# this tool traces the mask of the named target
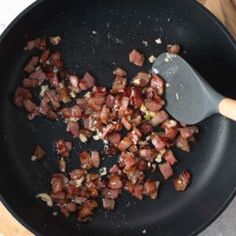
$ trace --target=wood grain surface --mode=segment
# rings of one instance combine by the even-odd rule
[[[212,12],[228,29],[234,37],[235,39],[236,37],[236,0],[199,0],[202,4]],[[23,227],[8,211],[3,205],[4,204],[0,203],[0,236],[33,236],[33,234]]]

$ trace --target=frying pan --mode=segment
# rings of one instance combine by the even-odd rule
[[[31,56],[31,52],[24,52],[23,48],[28,40],[43,35],[60,35],[63,39],[60,46],[65,58],[68,68],[79,74],[88,70],[92,72],[100,85],[110,86],[113,79],[111,71],[118,65],[128,70],[131,78],[138,70],[128,63],[127,54],[133,48],[137,48],[148,56],[152,54],[157,55],[164,51],[165,44],[177,42],[184,46],[183,56],[217,91],[226,96],[236,98],[235,85],[235,76],[236,46],[232,38],[220,23],[207,11],[194,1],[188,0],[89,0],[83,1],[44,0],[38,1],[21,14],[8,28],[1,37],[0,44],[0,142],[1,146],[0,165],[0,186],[1,200],[16,218],[33,232],[38,235],[141,235],[145,233],[149,235],[195,235],[205,228],[222,212],[232,199],[235,193],[236,162],[235,157],[236,127],[235,123],[218,115],[213,116],[198,124],[200,131],[196,142],[192,147],[192,151],[188,154],[175,150],[179,163],[174,168],[177,173],[185,168],[191,171],[193,177],[191,185],[185,193],[176,193],[170,180],[161,185],[159,200],[154,201],[150,200],[138,201],[124,193],[118,201],[115,211],[106,213],[101,209],[97,210],[91,223],[87,224],[79,224],[74,217],[66,219],[60,214],[56,217],[52,215],[52,211],[42,202],[35,198],[36,194],[49,191],[50,186],[49,180],[51,173],[58,171],[56,165],[56,156],[52,144],[57,137],[64,137],[72,141],[71,136],[65,132],[64,124],[59,122],[52,123],[42,118],[30,122],[25,118],[25,114],[16,108],[11,101],[17,85],[24,76],[21,69]],[[68,165],[69,171],[79,166],[77,152],[82,150],[101,149],[101,145],[94,143],[84,145],[74,141],[75,146]],[[36,163],[29,160],[35,144],[40,144],[48,150],[45,160]],[[154,41],[158,37],[162,37],[163,45],[156,45]],[[142,45],[142,40],[149,41],[149,47]],[[144,70],[150,70],[150,64],[146,63]],[[95,36],[91,31],[96,31]]]

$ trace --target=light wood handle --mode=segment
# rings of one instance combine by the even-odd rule
[[[235,121],[236,121],[236,100],[235,100],[228,98],[224,98],[219,104],[219,113],[224,116]]]

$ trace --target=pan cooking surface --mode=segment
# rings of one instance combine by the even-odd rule
[[[233,84],[235,73],[234,63],[236,59],[235,46],[218,25],[198,6],[189,1],[168,1],[114,0],[60,1],[42,1],[24,16],[19,18],[17,22],[3,38],[0,45],[0,70],[1,74],[0,85],[0,135],[1,152],[0,163],[0,192],[5,200],[16,214],[36,231],[44,235],[78,235],[78,231],[83,235],[141,235],[145,233],[149,235],[188,235],[196,233],[212,221],[216,214],[224,208],[233,194],[235,187],[235,140],[236,124],[218,115],[211,117],[199,124],[200,133],[197,137],[197,142],[192,145],[192,151],[188,154],[175,150],[179,162],[174,168],[177,173],[184,168],[188,169],[192,174],[192,184],[185,193],[177,193],[174,189],[170,179],[161,185],[159,198],[155,201],[148,199],[138,201],[125,193],[118,199],[115,211],[106,213],[101,208],[95,212],[93,221],[87,225],[77,223],[75,217],[67,219],[60,215],[55,217],[45,204],[35,199],[35,195],[49,190],[51,173],[58,171],[56,163],[57,159],[53,145],[54,140],[61,137],[72,140],[71,136],[65,132],[65,125],[61,122],[50,122],[42,118],[29,122],[23,113],[13,105],[12,99],[15,89],[24,75],[21,70],[32,54],[23,50],[25,43],[30,39],[44,35],[59,35],[63,38],[60,45],[67,67],[73,71],[82,75],[87,69],[95,76],[98,85],[111,86],[113,79],[112,71],[116,66],[120,66],[130,72],[128,77],[132,78],[140,69],[128,63],[128,53],[134,48],[140,49],[148,57],[152,54],[156,56],[163,52],[166,44],[178,42],[184,47],[183,57],[194,66],[205,79],[221,93],[232,97],[236,96]],[[83,150],[102,149],[102,145],[92,141],[87,145],[74,140],[75,147],[69,160],[68,171],[80,166],[77,153]],[[33,163],[30,159],[35,144],[41,144],[47,151],[47,157],[42,161]],[[154,40],[160,36],[163,42],[160,46]],[[147,61],[143,70],[149,71],[151,65]],[[148,47],[144,45],[142,41],[148,41]],[[110,165],[113,160],[108,160]]]

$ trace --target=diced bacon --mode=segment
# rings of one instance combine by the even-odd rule
[[[118,149],[122,152],[129,148],[129,147],[132,143],[132,142],[128,137],[124,137],[120,142],[118,146]]]
[[[135,49],[133,49],[129,54],[129,61],[135,65],[137,66],[141,66],[139,67],[143,66],[145,60],[144,55]]]
[[[28,88],[36,88],[40,86],[40,82],[37,80],[25,78],[26,79],[23,79],[22,83],[23,87]]]
[[[59,51],[55,51],[57,52],[52,53],[49,58],[50,62],[58,69],[59,69],[61,68],[63,64],[62,60],[62,56],[60,52]]]
[[[79,86],[81,90],[86,90],[92,88],[95,84],[95,80],[93,76],[88,72],[86,72],[83,77],[79,83]]]
[[[144,195],[148,196],[152,199],[156,199],[158,195],[158,190],[160,185],[160,181],[151,181],[149,180],[145,182],[144,187],[144,192],[143,190]]]
[[[158,111],[155,115],[151,120],[152,121],[150,121],[153,127],[155,127],[161,123],[168,119],[169,116],[168,115],[166,111],[162,110],[160,111]]]
[[[60,99],[58,99],[64,103],[68,103],[71,102],[71,97],[69,95],[67,87],[58,87],[60,88],[56,88],[58,89],[56,90],[58,94]]]
[[[162,104],[155,101],[151,99],[146,99],[145,101],[145,105],[148,110],[154,112],[156,112],[160,110],[163,106]]]
[[[44,73],[42,69],[37,69],[37,70],[33,72],[30,74],[29,75],[29,79],[31,79],[38,80],[39,82],[39,84],[41,84],[45,81],[47,77],[45,73]]]
[[[141,137],[142,137],[142,133],[141,132],[138,128],[134,127],[132,131],[128,134],[129,139],[136,145]]]
[[[53,72],[49,73],[47,73],[47,75],[49,79],[50,85],[55,88],[59,87],[59,80],[57,74]]]
[[[65,198],[66,196],[65,192],[59,192],[55,193],[51,192],[50,195],[53,201],[58,202],[58,203],[63,202],[64,203],[65,202]]]
[[[170,53],[179,54],[181,50],[181,48],[179,44],[175,44],[171,45],[172,44],[168,45],[167,44],[166,51]]]
[[[32,157],[32,161],[34,159],[41,160],[45,157],[46,153],[46,152],[40,145],[36,145],[36,146],[34,150],[33,156]]]
[[[47,113],[46,112],[46,117],[51,120],[57,120],[57,118],[58,118],[56,113],[50,109],[49,109]]]
[[[91,218],[92,214],[93,216],[93,211],[98,207],[98,203],[94,200],[85,200],[87,201],[83,202],[81,207],[78,213],[78,221],[81,222],[88,222]]]
[[[151,141],[154,147],[158,150],[160,150],[168,145],[168,140],[164,137],[162,137],[156,134],[152,134],[151,139]]]
[[[78,98],[77,101],[78,106],[83,110],[87,109],[88,107],[88,102],[86,98]]]
[[[173,153],[169,148],[164,154],[163,156],[167,163],[171,164],[169,165],[174,165],[177,161]]]
[[[139,149],[139,152],[138,150],[139,157],[140,157],[145,160],[151,162],[153,162],[157,155],[157,151],[155,149],[147,148],[142,148],[144,149]]]
[[[115,97],[113,95],[109,94],[108,94],[105,101],[106,106],[110,108],[113,108],[115,103]]]
[[[78,138],[79,136],[79,124],[76,122],[70,122],[70,120],[67,124],[67,132],[69,132],[74,136],[72,137]]]
[[[143,72],[139,72],[132,80],[132,83],[134,86],[143,87],[147,86],[149,84],[151,77],[151,75],[147,73]]]
[[[184,138],[180,135],[176,138],[175,143],[176,141],[176,146],[182,150],[188,152],[190,151],[190,147],[187,139]]]
[[[138,161],[138,169],[141,171],[145,171],[147,167],[147,162],[145,160],[141,159]]]
[[[66,203],[65,206],[69,212],[76,212],[77,211],[77,207],[75,203],[69,202],[70,203]]]
[[[35,48],[42,50],[44,50],[45,49],[47,45],[46,40],[45,38],[37,38],[34,40],[28,41],[26,47],[23,49],[27,50],[31,50]]]
[[[40,57],[40,63],[44,64],[44,62],[45,64],[48,59],[50,54],[50,51],[47,49],[43,50],[43,51]]]
[[[127,192],[132,193],[133,189],[134,189],[134,185],[130,180],[126,180],[124,187],[124,188]]]
[[[103,204],[103,208],[107,210],[113,210],[115,206],[115,201],[113,199],[103,198],[102,200]]]
[[[112,145],[108,146],[105,146],[103,152],[104,155],[108,156],[112,156],[116,155],[118,151],[116,147]]]
[[[70,141],[66,141],[62,139],[60,139],[56,141],[56,147],[58,155],[65,157],[69,157],[71,149],[72,149],[72,143]]]
[[[164,87],[165,85],[163,80],[157,75],[154,75],[153,73],[151,80],[151,87],[155,89],[156,89],[157,93],[160,95],[162,95],[164,91]]]
[[[81,110],[79,106],[78,105],[74,105],[76,106],[62,108],[60,111],[60,112],[65,119],[77,119],[81,118]]]
[[[132,195],[140,200],[144,199],[143,198],[143,194],[144,186],[140,184],[136,185],[135,185],[132,192]]]
[[[55,90],[47,90],[45,93],[45,94],[48,98],[54,109],[58,109],[60,106],[60,97],[56,92]]]
[[[110,114],[110,109],[105,105],[104,104],[100,113],[100,119],[102,123],[107,124],[108,119]]]
[[[109,173],[112,174],[119,174],[121,171],[118,165],[116,164],[115,164],[109,169]]]
[[[152,133],[154,130],[150,122],[148,121],[144,122],[140,125],[140,130],[143,135],[146,135]]]
[[[111,133],[108,137],[108,141],[113,145],[116,147],[119,145],[121,137],[121,134],[117,132],[115,132]]]
[[[130,104],[134,106],[136,108],[141,107],[143,103],[143,100],[142,96],[141,89],[137,87],[132,87],[131,90],[130,100]]]
[[[92,168],[91,157],[89,152],[88,151],[84,151],[79,154],[79,155],[81,167],[83,169],[87,169],[87,170]]]
[[[112,199],[116,199],[118,198],[120,193],[121,193],[121,189],[115,189],[105,188],[103,189],[102,190],[102,196],[105,198]]]
[[[115,94],[124,92],[124,88],[125,88],[127,83],[127,79],[123,77],[117,76],[116,77],[113,83],[111,91],[112,94]]]
[[[132,128],[132,125],[127,118],[128,117],[122,116],[121,121],[121,122],[126,129],[129,130]]]
[[[98,168],[100,164],[100,156],[98,152],[99,151],[91,151],[91,165],[96,168]]]
[[[24,66],[24,71],[28,73],[28,74],[32,73],[35,69],[36,65],[38,64],[39,58],[40,57],[35,56],[34,55],[25,67]]]
[[[65,185],[68,183],[68,179],[64,176],[66,175],[59,173],[61,174],[54,174],[52,175],[51,184],[52,191],[53,193],[57,193],[61,192],[65,189]]]
[[[113,72],[114,75],[122,77],[126,77],[127,76],[127,72],[123,69],[119,67],[117,67]]]
[[[31,113],[37,109],[37,108],[36,104],[31,101],[32,100],[24,99],[23,102],[24,107],[27,111],[27,112]]]
[[[175,191],[185,191],[188,186],[190,183],[191,176],[189,172],[185,170],[185,171],[182,172],[179,176],[175,177],[173,181],[175,189],[177,190]]]
[[[22,87],[18,87],[16,90],[14,98],[14,102],[18,107],[22,107],[23,105],[23,100],[30,100],[32,99],[32,95],[29,90],[26,90],[28,89]]]
[[[162,163],[164,164],[159,164],[159,168],[165,180],[166,179],[167,179],[171,177],[172,175],[173,177],[173,171],[171,165],[168,163]]]
[[[128,152],[124,152],[120,155],[119,160],[119,164],[123,166],[124,168],[124,169],[128,170],[133,167],[136,166],[137,162],[137,161],[133,153]]]
[[[191,139],[189,138],[193,137],[193,135],[199,132],[197,127],[195,126],[186,126],[188,127],[180,128],[180,135],[185,139]]]
[[[68,87],[68,88],[76,93],[79,93],[81,90],[79,85],[79,81],[80,82],[78,77],[75,75],[70,75],[69,77],[69,81],[70,83]]]
[[[132,113],[131,122],[133,125],[133,126],[138,127],[141,123],[142,118],[140,113],[141,112],[137,111],[136,112],[135,111],[133,115]]]
[[[85,173],[85,171],[81,169],[75,169],[69,173],[71,179],[82,179],[80,178],[84,177]]]
[[[123,185],[121,180],[120,176],[116,175],[111,175],[109,178],[108,187],[112,189],[121,189]]]

